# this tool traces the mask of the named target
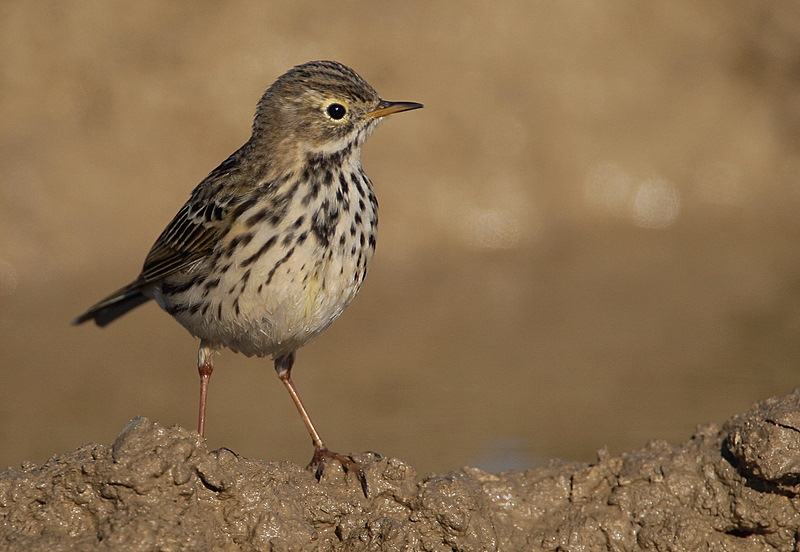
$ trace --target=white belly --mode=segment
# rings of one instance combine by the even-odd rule
[[[233,255],[225,257],[216,252],[207,259],[199,261],[189,270],[169,277],[162,286],[172,286],[172,294],[157,288],[154,295],[159,304],[176,318],[188,331],[213,345],[226,347],[249,356],[281,355],[297,349],[329,326],[355,297],[363,281],[374,251],[377,216],[375,201],[351,201],[348,210],[340,212],[324,238],[313,230],[307,214],[325,210],[324,198],[317,198],[318,206],[302,205],[299,199],[292,204],[279,225],[263,224],[244,227],[250,215],[247,211],[219,246],[223,252],[234,237],[248,231],[252,236],[245,246],[237,247]],[[352,225],[357,212],[361,225]],[[182,289],[174,294],[176,286]]]

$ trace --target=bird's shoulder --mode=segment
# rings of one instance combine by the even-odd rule
[[[141,276],[145,281],[156,281],[188,267],[211,253],[215,245],[241,214],[256,202],[262,188],[269,185],[265,180],[264,171],[259,170],[257,164],[247,162],[248,152],[246,145],[226,159],[195,187],[187,201],[157,239],[146,258]]]

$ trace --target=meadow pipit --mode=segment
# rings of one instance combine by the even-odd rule
[[[334,61],[314,61],[295,67],[277,79],[258,101],[251,138],[199,183],[188,200],[152,246],[138,279],[98,303],[73,321],[76,325],[92,319],[101,327],[152,298],[200,341],[198,367],[201,379],[198,432],[204,434],[207,387],[213,369],[212,354],[222,346],[249,356],[272,356],[277,374],[288,390],[312,438],[315,452],[311,463],[320,477],[325,461],[332,458],[357,474],[366,493],[363,471],[351,458],[330,451],[321,439],[297,393],[290,375],[297,349],[328,327],[354,298],[362,284],[375,249],[377,224],[377,203],[370,180],[361,168],[360,156],[363,143],[384,116],[423,107],[420,103],[384,101],[354,70]]]

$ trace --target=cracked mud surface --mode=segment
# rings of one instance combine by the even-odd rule
[[[177,427],[167,428],[144,418],[135,418],[111,445],[91,444],[52,458],[41,466],[30,464],[0,472],[0,548],[11,550],[457,550],[796,550],[800,519],[800,391],[766,400],[722,425],[703,425],[686,441],[676,446],[656,440],[643,448],[614,457],[601,449],[594,464],[554,462],[543,468],[494,474],[471,468],[421,477],[403,461],[365,453],[354,457],[365,469],[371,492],[366,499],[356,478],[333,464],[318,483],[311,473],[293,463],[252,461],[226,449],[209,451],[199,434]]]

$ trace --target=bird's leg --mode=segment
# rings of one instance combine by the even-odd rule
[[[350,457],[329,450],[322,440],[300,398],[291,378],[291,371],[295,357],[295,351],[275,358],[275,368],[279,377],[286,387],[311,437],[314,448],[314,454],[308,468],[315,470],[315,477],[319,480],[323,474],[326,461],[330,459],[338,461],[346,471],[352,471],[358,478],[365,496],[368,497],[368,486],[363,469]]]
[[[198,433],[204,437],[205,419],[208,386],[211,375],[213,371],[213,359],[214,348],[208,344],[205,340],[201,340],[198,356],[198,370],[200,377],[200,391],[199,408]]]

